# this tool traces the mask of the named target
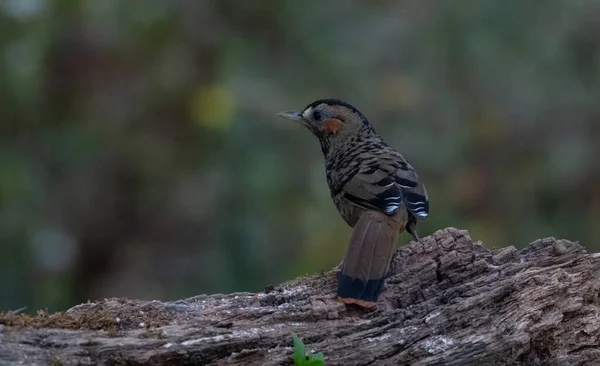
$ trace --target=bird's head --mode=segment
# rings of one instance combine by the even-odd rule
[[[311,132],[321,140],[322,146],[325,141],[328,144],[344,141],[348,137],[365,130],[372,130],[371,125],[361,112],[350,104],[338,100],[330,99],[321,99],[310,104],[301,111],[287,111],[278,113],[279,116],[288,119],[298,121],[308,128]]]

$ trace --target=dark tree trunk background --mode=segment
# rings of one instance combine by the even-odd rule
[[[292,281],[257,293],[217,294],[164,303],[117,299],[79,305],[64,313],[50,314],[42,313],[35,317],[7,314],[0,315],[0,364],[53,365],[204,365],[292,365],[292,331],[301,336],[310,352],[324,352],[326,365],[583,365],[600,364],[599,254],[589,254],[577,243],[551,238],[537,240],[521,252],[511,246],[490,251],[478,242],[473,242],[465,231],[448,228],[400,249],[394,259],[384,293],[376,310],[367,311],[335,302],[336,279],[334,271]]]

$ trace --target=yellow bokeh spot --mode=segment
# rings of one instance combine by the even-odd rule
[[[215,84],[199,88],[192,94],[191,103],[191,110],[193,121],[202,126],[217,129],[224,129],[228,128],[232,121],[234,113],[235,104],[232,96],[221,84]]]

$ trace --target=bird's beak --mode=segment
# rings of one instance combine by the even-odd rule
[[[276,114],[279,116],[287,119],[299,121],[302,121],[303,119],[301,112],[295,111],[286,111]]]

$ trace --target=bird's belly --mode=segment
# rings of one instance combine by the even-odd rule
[[[344,220],[349,226],[354,227],[358,221],[361,215],[365,210],[362,208],[352,204],[345,202],[342,200],[335,200],[336,206],[341,216]]]

